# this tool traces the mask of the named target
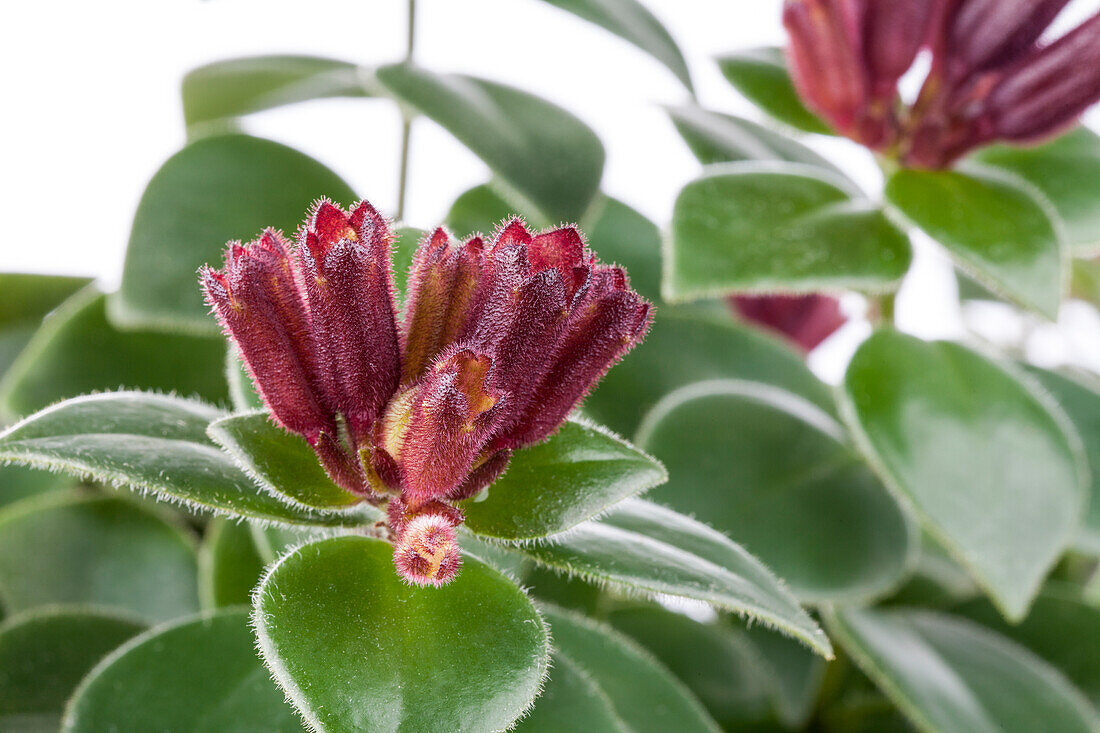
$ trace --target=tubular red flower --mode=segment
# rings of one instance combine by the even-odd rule
[[[832,297],[819,294],[799,295],[734,296],[730,298],[730,304],[737,315],[748,321],[779,333],[808,353],[843,325],[846,320],[840,309],[839,301]]]

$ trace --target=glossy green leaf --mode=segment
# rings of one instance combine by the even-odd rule
[[[303,726],[258,658],[246,610],[238,609],[203,614],[155,628],[129,641],[96,666],[83,681],[66,709],[62,730],[66,733],[99,733],[103,731],[156,731],[164,733],[191,733],[199,731],[232,731],[236,733],[291,733],[303,731]]]
[[[534,539],[562,532],[605,511],[616,503],[665,482],[669,477],[660,463],[617,436],[595,424],[570,420],[547,441],[515,453],[506,472],[483,493],[460,504],[466,516],[466,526],[477,534],[504,540]]]
[[[630,637],[647,649],[696,696],[716,722],[726,730],[738,730],[739,726],[765,721],[771,718],[772,710],[766,678],[762,672],[756,651],[741,631],[716,623],[703,623],[656,606],[644,606],[613,611],[607,619],[616,629]]]
[[[702,380],[728,378],[751,380],[776,385],[807,399],[830,414],[836,413],[832,393],[807,367],[799,354],[787,344],[773,337],[735,322],[728,313],[683,307],[658,308],[657,319],[645,340],[610,371],[584,403],[584,414],[629,437],[633,435],[645,414],[663,397],[677,388]]]
[[[886,197],[902,215],[944,246],[958,265],[982,285],[1020,305],[1052,318],[1056,317],[1066,281],[1061,252],[1062,234],[1047,205],[1003,174],[972,167],[962,171],[899,170],[886,183]]]
[[[266,55],[230,59],[207,64],[194,69],[185,75],[181,89],[185,121],[189,127],[201,123],[240,116],[250,113],[307,100],[328,97],[367,97],[358,66],[348,62],[314,56]]]
[[[146,188],[136,212],[128,246],[121,287],[111,303],[111,318],[131,328],[136,326],[210,334],[221,333],[216,321],[208,312],[195,273],[203,264],[221,266],[227,241],[254,239],[266,227],[274,227],[293,237],[314,201],[324,195],[346,206],[358,198],[348,185],[324,165],[293,149],[271,141],[239,134],[209,136],[186,146],[163,164]]]
[[[638,434],[639,444],[668,464],[672,480],[650,493],[647,498],[706,521],[736,539],[785,580],[795,595],[805,602],[864,599],[881,593],[901,579],[914,546],[910,524],[899,506],[846,441],[844,429],[825,413],[800,397],[764,384],[726,380],[697,383],[671,393],[648,414]]]
[[[666,109],[678,131],[694,154],[703,165],[749,160],[771,161],[775,160],[806,164],[824,169],[836,175],[845,176],[837,167],[805,145],[787,136],[744,118],[707,110],[699,107],[685,105]]]
[[[682,53],[669,33],[657,18],[636,0],[543,0],[551,4],[573,13],[614,33],[652,56],[668,68],[683,84],[691,92],[693,87],[688,68]]]
[[[0,377],[5,373],[31,338],[45,316],[65,300],[90,283],[88,278],[16,273],[0,273],[0,293],[4,293],[0,305]]]
[[[611,702],[617,715],[630,730],[639,733],[651,733],[708,731],[717,733],[718,727],[686,687],[651,655],[632,641],[610,628],[574,613],[551,607],[542,607],[543,613],[551,625],[555,646],[593,679]]]
[[[61,399],[89,392],[122,387],[171,391],[184,395],[195,395],[213,402],[225,402],[227,394],[223,370],[224,343],[221,339],[166,335],[144,331],[121,331],[111,325],[106,318],[106,297],[89,288],[74,296],[49,317],[0,382],[0,408],[14,415],[26,415]]]
[[[975,155],[976,160],[1019,176],[1036,189],[1050,202],[1064,225],[1067,242],[1079,253],[1094,252],[1100,244],[1100,208],[1096,205],[1100,196],[1100,136],[1082,125],[1044,145],[1028,147],[997,145],[985,148]]]
[[[794,163],[749,161],[710,166],[703,176],[687,184],[678,195],[673,212],[662,289],[666,299],[679,301],[722,296],[737,292],[809,292],[847,288],[879,293],[895,288],[908,269],[912,257],[908,238],[872,203],[862,199],[846,180],[819,168]]]
[[[208,524],[198,555],[198,589],[202,607],[208,609],[250,604],[252,590],[257,586],[265,564],[254,542],[252,529],[249,524],[235,522],[225,517],[217,517]]]
[[[1069,417],[1082,441],[1091,477],[1087,515],[1074,544],[1077,549],[1100,557],[1100,384],[1096,384],[1092,378],[1085,374],[1061,373],[1032,367],[1027,370],[1035,376],[1057,401]]]
[[[391,95],[437,122],[481,158],[510,189],[552,220],[580,220],[597,192],[604,164],[604,147],[590,128],[566,110],[520,90],[484,80],[458,75],[441,75],[412,65],[398,64],[378,68],[376,77]]]
[[[675,595],[700,600],[764,623],[804,642],[824,657],[832,656],[828,639],[779,581],[762,563],[722,534],[693,519],[648,502],[634,499],[619,504],[598,521],[589,521],[545,543],[531,543],[514,548],[541,564],[594,582],[635,593]]]
[[[989,627],[1008,638],[1030,649],[1062,672],[1100,709],[1100,608],[1084,600],[1076,588],[1051,583],[1040,593],[1027,617],[1017,624],[1006,623],[993,606],[983,599],[976,599],[954,607],[953,612]]]
[[[220,445],[259,483],[270,493],[284,497],[287,503],[321,509],[347,507],[361,502],[362,498],[339,487],[330,479],[307,442],[299,436],[292,434],[273,424],[267,412],[252,412],[224,417],[210,424],[208,435]]]
[[[852,610],[838,612],[830,617],[828,626],[850,655],[920,730],[941,733],[1032,733],[1039,730],[1086,733],[1100,729],[1100,718],[1079,691],[1075,690],[1061,674],[1032,653],[989,630],[957,618],[921,611]]]
[[[628,727],[617,715],[612,701],[587,672],[562,653],[557,652],[552,655],[552,671],[543,691],[529,715],[520,720],[514,730],[520,733],[557,733],[561,731],[585,731],[593,733],[632,733],[633,729]]]
[[[0,460],[55,470],[145,492],[151,492],[161,499],[193,507],[211,509],[243,517],[292,524],[361,524],[364,520],[351,515],[319,512],[302,507],[294,507],[261,489],[205,435],[208,424],[225,414],[203,403],[162,395],[138,392],[120,392],[84,396],[56,404],[29,417],[0,434]]]
[[[417,588],[406,584],[394,571],[391,545],[380,540],[348,536],[308,544],[286,555],[270,571],[256,597],[254,619],[262,655],[283,689],[310,726],[330,732],[372,730],[495,731],[505,729],[533,703],[547,668],[550,643],[546,627],[523,591],[496,571],[468,555],[456,580],[439,588]]]
[[[103,657],[144,628],[140,622],[102,610],[71,608],[47,608],[28,612],[7,620],[0,627],[0,730],[28,733],[52,733],[57,731],[65,703],[83,676]]]
[[[0,465],[0,508],[25,498],[52,491],[63,490],[74,485],[74,480],[70,477],[44,470],[15,465]]]
[[[151,621],[166,620],[198,609],[194,539],[179,528],[125,499],[99,496],[75,496],[52,494],[21,502],[0,513],[0,597],[8,612],[17,612],[38,606],[62,603],[85,603],[121,609]]]
[[[812,133],[832,134],[831,128],[806,108],[799,97],[790,77],[782,49],[775,47],[761,47],[743,50],[720,57],[717,61],[721,71],[728,81],[744,96],[774,118],[796,129]]]
[[[1023,375],[959,345],[943,342],[928,343],[896,332],[880,331],[864,342],[851,361],[843,384],[843,410],[859,444],[892,490],[915,509],[925,529],[965,565],[1007,617],[1021,619],[1049,568],[1073,539],[1082,518],[1088,473],[1080,446],[1060,409]]]

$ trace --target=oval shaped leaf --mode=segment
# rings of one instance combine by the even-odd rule
[[[825,290],[850,289],[878,292],[893,289],[908,270],[912,255],[908,238],[871,202],[852,198],[858,195],[845,180],[819,168],[783,162],[742,162],[716,165],[681,190],[674,208],[662,287],[666,299],[677,301],[722,296],[737,292],[813,292]]]
[[[209,423],[225,414],[203,403],[162,395],[138,392],[119,392],[83,396],[59,403],[28,417],[0,434],[0,460],[59,471],[154,494],[164,500],[249,518],[292,524],[361,524],[371,520],[353,515],[321,512],[291,505],[258,487],[238,466],[205,435]]]
[[[223,517],[216,517],[208,524],[198,556],[198,572],[199,596],[204,609],[212,609],[250,603],[252,591],[258,584],[265,565],[254,542],[252,529],[249,524],[233,522]]]
[[[601,584],[608,584],[632,593],[669,594],[704,601],[722,609],[750,617],[802,641],[823,656],[832,657],[828,639],[771,572],[763,564],[724,535],[699,522],[649,502],[634,499],[620,503],[599,521],[589,521],[546,543],[531,543],[512,548],[541,564]]]
[[[647,416],[639,432],[640,444],[669,464],[672,481],[649,494],[650,499],[692,516],[706,517],[709,523],[742,543],[787,582],[793,593],[805,602],[866,598],[882,593],[901,579],[915,546],[912,527],[900,507],[847,443],[843,428],[811,403],[777,388],[747,382],[719,381],[700,383],[678,390],[661,401]]]
[[[359,68],[355,64],[334,59],[299,55],[264,55],[223,60],[195,68],[184,76],[181,89],[185,121],[189,128],[200,123],[241,116],[253,112],[317,98],[334,97],[362,97],[368,95],[361,81]]]
[[[279,228],[292,237],[312,202],[323,196],[345,204],[356,200],[356,195],[346,183],[321,163],[289,147],[268,140],[237,134],[206,137],[188,145],[166,161],[147,186],[136,212],[126,255],[121,287],[111,303],[111,318],[129,327],[145,327],[216,335],[221,330],[205,304],[195,274],[201,265],[221,263],[228,240],[250,240],[267,227]]]
[[[489,487],[485,494],[461,503],[466,516],[466,526],[476,534],[504,540],[533,539],[559,533],[603,512],[618,502],[667,481],[667,472],[659,462],[603,428],[587,422],[569,421],[547,441],[515,453],[506,472]]]
[[[378,68],[377,77],[388,93],[427,116],[446,129],[481,158],[510,189],[551,220],[579,221],[597,192],[602,174],[605,154],[602,144],[590,128],[566,110],[518,89],[467,76],[438,74],[412,65],[397,64]]]
[[[1000,176],[973,167],[964,171],[899,170],[888,179],[885,192],[887,199],[906,218],[944,246],[959,266],[982,285],[1017,304],[1052,318],[1057,316],[1066,278],[1062,262],[1061,235],[1045,205],[1023,188]]]
[[[18,615],[0,626],[0,729],[28,733],[51,733],[58,730],[65,703],[84,675],[102,658],[115,648],[144,629],[144,625],[133,619],[94,609],[45,608]]]
[[[582,730],[594,733],[631,733],[631,729],[618,717],[611,700],[588,673],[562,653],[557,652],[552,655],[552,672],[532,711],[518,723],[514,730],[520,733],[554,733],[565,730]]]
[[[1067,242],[1078,253],[1093,253],[1100,245],[1100,208],[1096,203],[1100,196],[1100,136],[1082,125],[1048,143],[1031,147],[1016,147],[1005,145],[997,145],[984,148],[973,157],[980,162],[1017,175],[1042,193],[1054,208],[1064,225]]]
[[[45,316],[64,301],[91,282],[89,278],[13,273],[0,273],[0,292],[4,293],[4,298],[0,305],[0,377],[5,373],[31,338]]]
[[[841,611],[829,616],[829,627],[850,655],[920,730],[941,733],[1031,733],[1038,730],[1083,733],[1100,729],[1100,717],[1062,675],[1027,650],[982,627],[950,616],[914,611],[852,610]]]
[[[1068,433],[1068,422],[1053,402],[1020,380],[1021,376],[959,345],[943,342],[928,343],[891,331],[880,331],[864,342],[849,365],[843,386],[844,412],[858,443],[890,488],[915,509],[925,529],[961,561],[1009,619],[1022,618],[1044,575],[1074,537],[1082,515],[1087,471],[1078,441]]]
[[[777,47],[760,47],[731,53],[717,59],[718,66],[725,77],[741,94],[754,103],[775,119],[796,129],[812,133],[833,134],[829,127],[805,107],[795,89],[789,73],[783,50]]]
[[[195,731],[251,731],[267,733],[301,733],[303,726],[258,658],[246,610],[238,609],[206,614],[155,628],[129,641],[96,666],[83,681],[66,709],[62,730],[68,733],[88,733],[112,730],[188,733]]]
[[[193,612],[198,609],[194,542],[188,534],[129,501],[116,497],[47,495],[12,506],[0,514],[0,596],[7,611],[16,612],[38,606],[63,603],[86,603],[121,609],[151,621],[160,621]]]
[[[0,382],[0,408],[13,415],[25,415],[65,398],[89,392],[120,388],[154,389],[198,396],[212,402],[226,402],[227,392],[223,367],[224,343],[221,339],[166,335],[147,331],[120,331],[110,324],[106,314],[106,296],[88,289],[71,298],[47,319]]]
[[[456,580],[440,588],[417,588],[405,584],[393,570],[392,546],[380,540],[348,536],[308,544],[286,555],[272,568],[255,597],[254,621],[263,658],[309,726],[331,732],[387,729],[395,730],[495,731],[505,729],[533,703],[547,669],[550,642],[545,626],[523,591],[498,572],[468,555]]]
[[[716,733],[719,729],[690,691],[651,655],[632,641],[610,628],[574,613],[547,606],[542,609],[552,628],[555,645],[561,652],[589,675],[610,701],[618,718],[632,731],[639,733],[663,733],[667,731],[705,731]]]

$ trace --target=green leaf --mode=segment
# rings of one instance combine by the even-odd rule
[[[1100,388],[1085,374],[1060,373],[1029,366],[1028,371],[1035,376],[1057,401],[1069,417],[1082,440],[1090,474],[1088,510],[1082,527],[1074,543],[1076,549],[1100,557]]]
[[[101,658],[144,628],[140,622],[101,610],[89,609],[46,608],[28,612],[7,620],[0,627],[0,730],[51,733],[57,731],[65,703],[81,679]]]
[[[772,336],[734,322],[730,314],[718,311],[708,312],[692,307],[660,307],[655,323],[644,341],[608,373],[583,405],[586,415],[622,434],[632,436],[646,413],[663,397],[675,389],[697,381],[725,378],[736,378],[773,384],[805,398],[830,414],[836,413],[832,393],[806,366],[801,356],[785,343]]]
[[[72,478],[44,470],[34,469],[16,465],[0,465],[0,508],[25,498],[53,491],[63,490],[72,486],[74,482]]]
[[[1100,208],[1096,205],[1100,196],[1100,136],[1084,126],[1078,126],[1069,132],[1043,145],[1023,148],[1004,145],[997,145],[984,148],[974,156],[977,161],[1017,175],[1040,192],[1050,202],[1064,225],[1067,243],[1079,254],[1095,252],[1100,244]]]
[[[787,136],[744,118],[707,110],[699,107],[686,105],[666,108],[674,125],[693,153],[703,165],[749,160],[768,161],[785,161],[816,166],[849,180],[837,167],[805,145]]]
[[[272,423],[267,412],[262,411],[224,417],[211,423],[207,431],[210,437],[221,446],[268,492],[285,499],[285,503],[316,509],[345,508],[362,502],[362,497],[350,493],[333,483],[320,464],[309,444],[300,436],[289,433]]]
[[[679,194],[674,207],[662,286],[665,299],[678,301],[722,296],[737,292],[810,292],[845,289],[881,292],[894,289],[908,269],[912,254],[907,236],[889,221],[880,208],[860,196],[843,178],[803,164],[753,161],[712,165],[702,176],[686,185]]]
[[[0,382],[0,408],[14,415],[25,415],[59,400],[92,391],[123,387],[172,391],[185,395],[196,395],[213,402],[225,402],[227,394],[223,370],[224,342],[220,339],[165,335],[151,332],[119,331],[107,321],[105,296],[88,289],[71,298],[49,317]]]
[[[45,316],[64,301],[91,282],[89,278],[10,273],[0,273],[0,291],[5,295],[0,304],[0,377],[5,373],[31,338]]]
[[[421,240],[427,232],[413,227],[399,226],[396,231],[396,240],[393,246],[393,264],[395,285],[397,292],[403,300],[406,293],[408,276],[415,252]]]
[[[265,564],[256,547],[250,524],[238,523],[223,517],[217,517],[209,523],[198,556],[198,587],[200,600],[204,609],[212,609],[237,605],[246,605],[250,602],[252,590],[257,586]]]
[[[604,149],[595,133],[580,120],[564,109],[517,89],[468,76],[439,74],[407,64],[396,64],[378,68],[376,76],[389,94],[437,122],[481,158],[508,187],[551,220],[580,220],[597,192],[604,164]]]
[[[761,47],[735,52],[717,59],[718,66],[725,77],[740,93],[777,120],[796,129],[812,133],[833,134],[830,127],[805,107],[793,85],[782,49],[775,47]]]
[[[599,521],[589,521],[548,542],[527,544],[513,548],[541,564],[591,581],[636,593],[673,595],[700,600],[769,625],[802,641],[823,656],[832,657],[828,639],[779,581],[763,564],[726,536],[693,519],[648,502],[634,499],[620,503]]]
[[[1022,374],[954,343],[927,342],[891,331],[880,331],[864,342],[851,361],[844,381],[842,409],[860,446],[892,491],[914,508],[925,529],[971,572],[975,579],[1009,619],[1022,618],[1048,569],[1073,539],[1082,516],[1088,472],[1079,443],[1061,410]]]
[[[694,92],[688,68],[682,53],[667,30],[655,16],[636,0],[543,0],[602,27],[626,40],[662,63],[678,78],[689,91]]]
[[[194,69],[185,75],[181,89],[185,121],[188,127],[201,123],[239,116],[279,106],[325,97],[367,97],[358,66],[352,63],[322,57],[287,55],[265,55],[230,59],[207,64]]]
[[[616,714],[613,703],[590,675],[568,657],[557,651],[552,656],[552,671],[543,691],[529,715],[519,721],[514,730],[520,733],[558,733],[562,731],[587,731],[593,733],[633,733]]]
[[[1006,623],[993,606],[983,599],[976,599],[957,606],[953,609],[954,613],[991,628],[1006,637],[1030,649],[1065,674],[1091,701],[1095,707],[1100,708],[1100,608],[1082,599],[1079,590],[1071,586],[1049,584],[1037,597],[1028,616],[1017,624]]]
[[[829,615],[828,626],[856,662],[864,670],[920,730],[941,733],[1031,733],[1040,729],[1065,733],[1100,730],[1100,720],[1085,698],[1056,670],[1025,649],[982,627],[950,616],[926,612],[856,610],[852,609]]]
[[[898,170],[886,183],[886,198],[906,218],[944,246],[959,266],[982,285],[1017,304],[1052,318],[1056,318],[1066,280],[1061,251],[1062,235],[1047,205],[1005,175],[971,166],[964,171]]]
[[[707,731],[717,733],[718,727],[684,685],[647,652],[635,643],[612,629],[572,612],[545,606],[540,608],[551,625],[556,648],[587,673],[605,694],[613,706],[616,714],[630,730],[639,733],[650,733]]]
[[[278,228],[292,238],[314,201],[324,195],[346,206],[358,198],[349,186],[327,167],[300,152],[271,141],[239,134],[205,137],[183,148],[163,164],[146,188],[136,212],[127,251],[121,287],[111,303],[111,318],[125,325],[217,335],[221,331],[203,299],[195,273],[203,264],[221,266],[227,241],[254,239],[266,227]]]
[[[124,498],[51,494],[22,502],[0,513],[0,596],[9,613],[44,605],[63,603],[86,603],[122,609],[152,621],[169,619],[197,610],[195,542],[187,533]]]
[[[191,733],[195,731],[232,731],[264,733],[302,732],[302,725],[258,658],[244,608],[203,614],[155,628],[129,641],[94,668],[80,685],[65,711],[64,733],[98,733],[102,731],[161,731],[165,733]]]
[[[788,638],[771,632],[758,626],[751,626],[744,630],[749,643],[755,648],[760,665],[768,684],[776,716],[788,728],[803,728],[812,714],[826,676],[826,663],[803,646]],[[727,626],[732,622],[726,620]]]
[[[250,478],[205,435],[208,423],[225,415],[217,409],[198,402],[142,392],[120,392],[85,396],[68,400],[29,416],[0,435],[0,459],[54,470],[156,494],[158,498],[197,508],[211,509],[242,517],[292,524],[362,524],[363,517],[333,513],[326,514],[290,505],[257,487]]]
[[[915,548],[913,528],[899,506],[846,441],[845,430],[823,411],[797,396],[763,384],[728,380],[697,383],[671,393],[648,414],[638,434],[639,444],[668,463],[671,481],[648,495],[651,500],[701,518],[742,543],[787,582],[793,593],[804,602],[868,599],[899,583]]]
[[[230,400],[235,412],[245,412],[264,408],[263,402],[248,371],[235,346],[230,343],[226,357],[226,378],[230,396]]]
[[[468,555],[456,580],[439,588],[418,588],[405,584],[394,571],[391,545],[380,540],[349,536],[315,542],[293,551],[273,566],[256,597],[254,620],[262,654],[273,675],[311,728],[333,732],[371,730],[495,731],[505,729],[533,703],[547,669],[549,645],[548,631],[524,592],[498,572]]]
[[[567,530],[603,512],[620,501],[666,481],[669,477],[660,463],[617,436],[598,426],[584,422],[569,421],[547,441],[515,453],[506,472],[482,494],[461,504],[466,516],[466,526],[476,534],[503,540],[520,540],[540,538]]]

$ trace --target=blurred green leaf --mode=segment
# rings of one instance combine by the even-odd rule
[[[758,660],[768,684],[776,716],[788,728],[804,727],[813,713],[826,673],[826,663],[804,646],[787,637],[774,633],[760,626],[750,626],[743,631],[749,642],[756,650]],[[733,621],[726,618],[725,623],[729,626]]]
[[[580,220],[598,191],[604,163],[604,149],[595,133],[579,119],[562,108],[520,90],[484,80],[458,75],[442,75],[406,64],[379,67],[377,77],[388,93],[438,123],[481,158],[512,191],[552,220]]]
[[[898,170],[886,183],[886,198],[906,218],[944,246],[959,267],[985,287],[1021,306],[1055,319],[1062,298],[1066,278],[1062,262],[1061,235],[1046,205],[1004,175],[972,167],[964,171]]]
[[[373,538],[347,536],[311,543],[284,556],[268,575],[256,597],[254,619],[261,652],[269,668],[310,727],[333,732],[371,730],[501,730],[511,725],[535,700],[550,658],[547,628],[522,590],[496,571],[468,555],[457,578],[443,587],[418,588],[407,584],[394,572],[391,544]]]
[[[832,656],[828,639],[780,582],[762,563],[720,532],[690,518],[646,501],[631,499],[614,506],[601,520],[583,523],[567,533],[543,543],[526,544],[513,548],[543,565],[597,583],[634,593],[674,595],[699,600],[753,619],[799,639],[824,657]]]
[[[397,238],[393,247],[393,266],[395,285],[399,297],[402,301],[406,293],[408,275],[416,249],[426,232],[416,228],[403,226],[396,229]]]
[[[198,731],[224,731],[286,733],[303,731],[301,723],[258,658],[245,609],[233,609],[204,614],[157,627],[131,640],[101,663],[83,681],[66,709],[63,729],[68,733],[99,733],[103,731],[159,731],[165,733],[190,733]]]
[[[4,293],[0,305],[0,378],[5,373],[31,338],[45,316],[64,301],[91,282],[89,278],[15,273],[0,273],[0,293]]]
[[[1029,147],[1016,147],[1005,145],[995,145],[982,149],[973,157],[980,162],[1015,174],[1037,189],[1053,206],[1064,225],[1068,244],[1078,253],[1095,252],[1100,244],[1100,208],[1096,205],[1100,196],[1100,136],[1082,125],[1044,145]]]
[[[125,499],[99,496],[76,496],[52,494],[25,500],[0,512],[0,596],[7,611],[14,612],[49,604],[70,603],[94,604],[128,611],[152,622],[169,619],[198,610],[194,539],[179,528]]]
[[[611,700],[590,675],[574,662],[560,652],[555,652],[551,658],[551,672],[544,688],[529,715],[521,719],[514,729],[519,733],[557,733],[561,731],[584,731],[592,733],[632,733],[633,729],[628,727],[618,716]]]
[[[827,625],[853,659],[880,687],[919,730],[941,733],[1032,733],[1036,731],[1093,732],[1100,729],[1100,720],[1085,698],[1061,674],[1032,653],[989,630],[963,620],[944,615],[917,611],[883,611],[849,609],[829,615]]]
[[[912,254],[907,236],[890,222],[879,207],[859,197],[845,180],[819,168],[780,161],[750,161],[714,165],[680,191],[673,211],[662,289],[666,299],[679,301],[722,296],[740,292],[815,292],[824,290],[851,289],[880,292],[894,289],[908,269]]]
[[[198,589],[202,607],[207,610],[250,603],[252,590],[257,586],[265,564],[256,547],[250,525],[246,523],[234,522],[224,517],[216,517],[208,525],[198,555]]]
[[[653,733],[701,731],[717,733],[718,727],[689,689],[640,646],[612,629],[577,614],[552,607],[540,607],[551,626],[555,647],[589,675],[610,700],[617,716],[629,730],[639,733]]]
[[[689,91],[694,91],[688,68],[682,53],[667,30],[655,16],[636,0],[543,0],[600,26],[626,40],[662,63],[678,78]]]
[[[52,733],[58,730],[65,703],[84,675],[104,656],[144,628],[140,622],[104,610],[54,607],[30,611],[10,619],[0,626],[0,729],[14,733]]]
[[[879,331],[862,344],[850,363],[844,382],[842,410],[861,448],[891,489],[915,509],[925,529],[970,571],[978,583],[1010,620],[1022,619],[1046,572],[1073,539],[1082,518],[1088,474],[1082,450],[1057,406],[1019,373],[961,346],[945,342],[928,343],[893,331]]]
[[[0,460],[51,469],[154,494],[160,499],[192,507],[211,509],[236,516],[292,524],[362,524],[363,517],[293,507],[258,487],[231,459],[206,436],[207,425],[225,414],[208,405],[169,396],[137,392],[120,392],[92,395],[71,399],[43,410],[0,433]]]
[[[775,119],[798,130],[824,134],[834,134],[827,125],[805,107],[798,95],[791,80],[783,50],[777,47],[762,47],[738,51],[717,59],[718,66],[725,77],[741,94],[754,103]]]
[[[359,68],[353,63],[321,57],[288,55],[264,55],[223,60],[198,67],[185,74],[181,89],[185,122],[190,127],[202,123],[240,116],[250,113],[312,99],[330,97],[367,97]]]
[[[239,134],[208,136],[188,145],[165,162],[146,187],[134,218],[120,290],[112,299],[110,317],[126,327],[144,327],[214,335],[221,332],[203,299],[196,273],[200,265],[222,265],[227,241],[255,239],[266,227],[280,229],[289,237],[294,237],[312,202],[324,195],[345,206],[358,199],[349,186],[327,167],[300,152],[271,141]]]
[[[45,470],[16,465],[0,465],[0,508],[28,497],[52,491],[63,490],[72,486],[75,482],[73,478],[62,474],[55,473]]]
[[[248,371],[235,346],[231,344],[227,350],[226,361],[226,377],[231,403],[235,412],[245,412],[264,408],[263,402]]]
[[[223,369],[224,343],[221,339],[166,335],[144,331],[135,332],[118,330],[107,321],[105,296],[88,289],[74,296],[49,317],[0,382],[0,408],[13,415],[26,415],[61,399],[91,392],[123,387],[171,391],[186,395],[196,395],[211,402],[225,402],[228,394]]]
[[[793,593],[805,602],[867,600],[901,581],[914,547],[914,533],[903,511],[848,443],[844,429],[829,416],[796,395],[763,384],[725,380],[693,384],[667,396],[648,414],[638,434],[641,446],[667,462],[672,480],[649,493],[648,498],[705,521],[742,543],[787,582]]]

